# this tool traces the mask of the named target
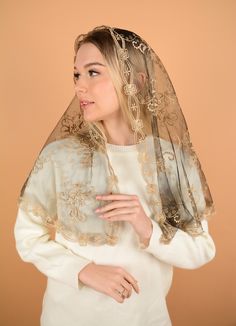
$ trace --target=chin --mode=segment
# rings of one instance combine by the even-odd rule
[[[96,117],[92,117],[91,115],[91,117],[87,116],[83,116],[84,121],[89,122],[97,122],[101,121],[101,118]]]

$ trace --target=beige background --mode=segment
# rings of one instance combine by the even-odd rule
[[[171,77],[188,124],[194,147],[199,156],[215,202],[217,213],[210,221],[209,227],[217,248],[216,258],[211,263],[195,271],[176,269],[172,288],[168,296],[168,304],[173,326],[236,326],[236,304],[235,234],[236,230],[235,211],[235,81],[236,71],[235,67],[236,49],[235,42],[236,0],[186,0],[104,1],[57,0],[50,1],[0,0],[0,63],[1,117],[0,121],[1,143],[1,256],[1,316],[0,324],[6,326],[38,326],[46,278],[33,265],[22,262],[16,252],[13,231],[17,209],[16,203],[20,189],[49,133],[63,113],[74,94],[72,75],[73,67],[73,43],[78,34],[85,32],[98,25],[105,24],[130,29],[138,33],[151,44],[161,58]]]

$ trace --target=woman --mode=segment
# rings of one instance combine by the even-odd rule
[[[15,228],[16,247],[22,259],[33,264],[49,278],[43,301],[41,326],[108,325],[172,325],[165,302],[172,280],[173,266],[189,269],[198,268],[212,260],[215,254],[214,243],[208,231],[207,217],[215,213],[212,198],[200,163],[191,143],[186,123],[169,77],[159,58],[147,43],[135,33],[107,26],[100,26],[85,34],[79,35],[75,42],[74,74],[75,96],[44,145],[27,180],[21,190],[18,213]]]

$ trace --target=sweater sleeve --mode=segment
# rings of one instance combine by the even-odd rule
[[[23,261],[33,263],[39,271],[40,271],[46,276],[63,283],[76,289],[81,289],[84,285],[78,278],[79,272],[91,261],[83,257],[78,255],[63,245],[53,239],[52,241],[49,227],[43,223],[44,211],[47,217],[56,215],[55,178],[53,163],[51,160],[47,160],[41,155],[36,163],[35,168],[39,166],[39,163],[42,163],[36,173],[36,168],[32,173],[24,193],[28,201],[29,197],[32,204],[39,205],[43,209],[37,210],[33,210],[25,209],[24,205],[19,204],[14,230],[14,235],[16,244],[16,248],[20,256]]]
[[[214,243],[212,238],[208,232],[208,225],[207,220],[202,220],[202,224],[204,232],[200,235],[195,237],[190,236],[189,234],[179,229],[169,244],[164,244],[159,241],[162,234],[161,229],[156,221],[152,220],[153,229],[148,246],[144,247],[140,242],[140,249],[146,252],[151,254],[158,259],[168,264],[170,264],[176,267],[188,269],[195,269],[200,267],[212,260],[214,258],[216,251]]]
[[[194,269],[202,266],[210,261],[214,258],[216,251],[213,240],[208,231],[208,223],[206,219],[201,219],[202,227],[204,232],[200,235],[196,236],[192,236],[180,229],[178,229],[174,236],[168,244],[164,244],[159,241],[162,234],[162,231],[159,225],[155,220],[151,219],[153,229],[148,246],[146,247],[140,243],[140,248],[148,253],[149,253],[165,263],[170,264],[176,267],[188,269]],[[184,168],[188,176],[189,188],[194,189],[193,194],[195,202],[199,211],[204,213],[206,205],[198,168],[193,157],[186,152],[184,152],[184,161],[185,163]],[[179,169],[179,177],[181,185],[182,193],[186,207],[193,213],[189,200],[186,181],[184,176],[183,169]],[[168,172],[168,180],[174,189],[178,181],[176,175],[175,164],[172,163],[172,160],[166,159],[166,164]],[[175,153],[180,163],[182,160],[182,152],[176,147]]]

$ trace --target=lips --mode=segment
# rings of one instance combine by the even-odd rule
[[[94,103],[93,101],[84,100],[80,100],[80,104],[81,108],[85,108]]]

